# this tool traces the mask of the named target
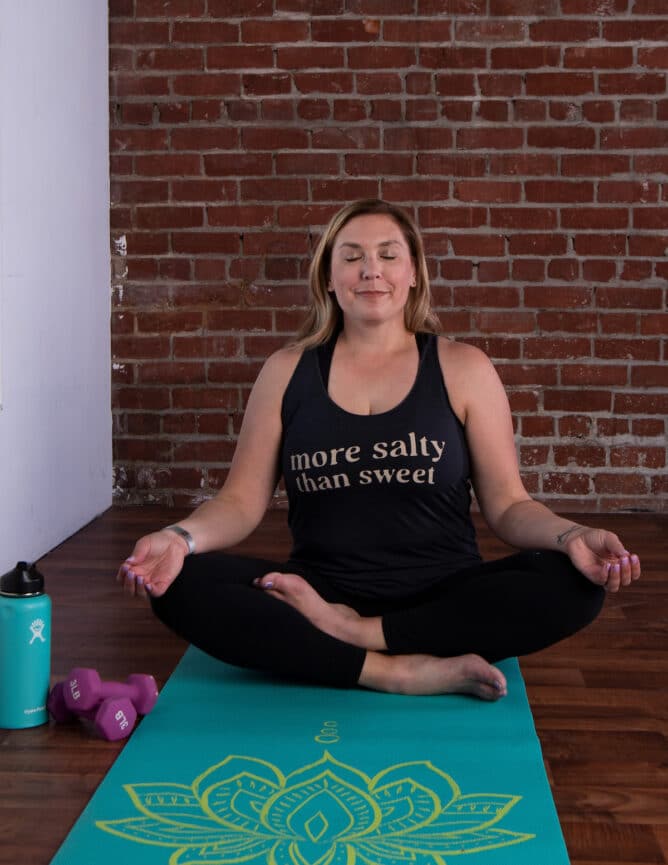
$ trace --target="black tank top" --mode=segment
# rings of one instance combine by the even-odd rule
[[[436,335],[418,333],[419,365],[415,382],[403,402],[388,411],[371,415],[356,415],[343,410],[328,396],[327,383],[336,336],[329,344],[304,352],[285,391],[282,407],[282,469],[289,501],[289,524],[294,538],[290,562],[295,568],[319,573],[342,590],[366,597],[396,598],[423,591],[450,573],[480,561],[470,510],[470,459],[462,425],[451,408],[439,363]]]

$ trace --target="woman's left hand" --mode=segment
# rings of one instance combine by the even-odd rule
[[[601,529],[583,527],[569,539],[565,545],[565,551],[575,567],[594,583],[603,587],[610,592],[616,592],[622,587],[628,586],[640,577],[641,570],[639,557],[628,552],[617,536],[612,532]]]

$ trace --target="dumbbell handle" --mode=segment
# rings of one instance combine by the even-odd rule
[[[79,711],[92,709],[104,699],[112,697],[124,697],[129,699],[133,704],[138,714],[147,715],[154,706],[158,696],[158,689],[155,680],[152,676],[141,674],[130,675],[126,683],[101,680],[96,671],[85,668],[74,668],[69,674],[65,689],[65,700],[67,707],[74,711]]]
[[[107,740],[117,740],[127,737],[134,727],[137,715],[132,703],[126,698],[108,698],[92,709],[72,711],[65,703],[65,683],[59,682],[54,686],[49,695],[47,706],[52,717],[58,723],[65,723],[78,717],[82,717],[92,721],[100,735]]]

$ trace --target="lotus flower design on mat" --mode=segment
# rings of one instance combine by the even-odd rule
[[[407,762],[389,767],[373,777],[324,753],[323,757],[286,775],[268,761],[235,755],[206,770],[190,786],[174,783],[143,783],[124,786],[141,817],[97,822],[98,828],[134,842],[172,849],[168,865],[229,865],[240,862],[273,865],[433,865],[444,865],[450,855],[475,854],[529,840],[535,836],[504,830],[496,826],[522,797],[497,793],[462,794],[454,779],[426,761]]]

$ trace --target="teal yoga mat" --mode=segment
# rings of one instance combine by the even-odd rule
[[[569,862],[547,779],[518,663],[513,659],[500,664],[508,680],[509,696],[494,704],[458,696],[411,697],[300,686],[229,667],[190,647],[163,691],[156,707],[133,734],[54,859],[51,865],[225,865],[244,862],[265,865],[444,865],[465,856],[470,865],[562,865]]]

